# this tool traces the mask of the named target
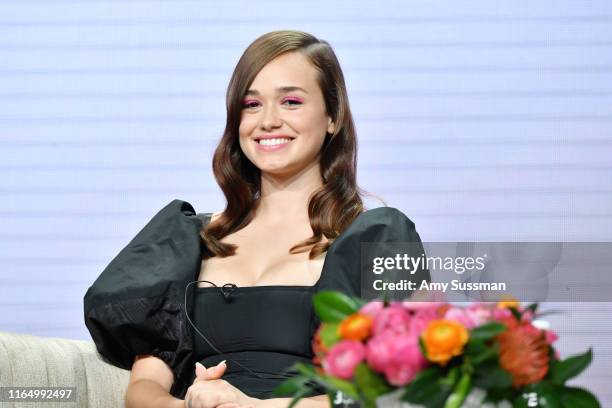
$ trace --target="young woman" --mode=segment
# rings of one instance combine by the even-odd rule
[[[341,68],[330,44],[306,33],[295,31],[275,31],[259,37],[246,49],[235,69],[227,91],[227,126],[213,157],[213,172],[228,202],[222,213],[198,215],[189,203],[176,199],[163,208],[109,265],[85,295],[85,319],[99,352],[114,364],[132,370],[126,397],[126,407],[188,407],[192,408],[287,407],[290,398],[272,398],[272,390],[290,375],[283,371],[296,362],[312,360],[311,340],[319,323],[312,309],[312,295],[323,289],[335,289],[352,296],[361,296],[360,242],[421,242],[412,222],[397,209],[385,207],[365,211],[356,181],[356,136]],[[327,397],[321,389],[297,403],[300,408],[330,406]]]

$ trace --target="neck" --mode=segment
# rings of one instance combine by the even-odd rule
[[[261,177],[261,196],[260,203],[257,210],[257,216],[272,221],[286,222],[288,219],[294,221],[308,219],[308,205],[311,195],[323,185],[322,179],[319,168],[319,163],[315,161],[309,166],[297,174],[286,176],[262,172]]]

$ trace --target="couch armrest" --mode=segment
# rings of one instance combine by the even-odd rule
[[[114,408],[124,408],[124,399],[129,379],[130,372],[109,364],[99,355],[93,342],[69,339],[40,337],[24,334],[0,332],[0,385],[12,387],[76,387],[76,402],[54,403],[44,403],[45,407]],[[18,402],[13,404],[3,403],[2,407],[31,407],[32,403]]]

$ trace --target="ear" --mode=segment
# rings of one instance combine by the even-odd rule
[[[327,133],[332,134],[333,134],[335,129],[335,125],[331,118],[328,118],[328,122]]]

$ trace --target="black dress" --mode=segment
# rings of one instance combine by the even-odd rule
[[[173,371],[175,380],[171,390],[173,396],[183,399],[195,376],[195,360],[209,367],[225,359],[228,365],[223,378],[249,396],[263,399],[272,397],[272,391],[287,375],[282,372],[297,361],[310,362],[313,357],[311,344],[314,333],[320,323],[312,308],[311,297],[320,290],[338,290],[350,296],[360,296],[360,242],[421,242],[412,222],[399,210],[388,207],[376,208],[360,214],[349,227],[335,239],[327,252],[320,278],[314,286],[271,286],[237,287],[232,291],[227,287],[198,287],[194,282],[199,276],[204,248],[199,232],[205,222],[188,202],[175,199],[158,212],[147,224],[110,263],[84,295],[85,323],[100,354],[116,366],[130,370],[136,355],[151,354],[165,361]],[[192,328],[184,312],[185,298],[189,315],[197,330]],[[214,348],[203,339],[197,331],[206,336]],[[320,388],[310,395],[325,393]]]

